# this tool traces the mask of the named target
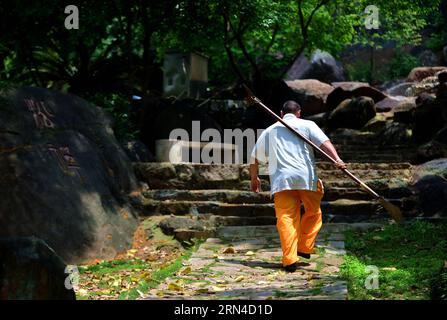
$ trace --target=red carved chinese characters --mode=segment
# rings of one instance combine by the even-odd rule
[[[30,112],[32,112],[35,124],[38,129],[49,128],[54,128],[54,124],[50,118],[54,118],[54,114],[48,111],[43,101],[37,101],[30,99],[24,99],[25,104]]]

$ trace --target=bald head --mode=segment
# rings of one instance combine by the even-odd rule
[[[289,113],[291,113],[298,117],[300,116],[301,107],[300,106],[298,103],[292,100],[289,100],[283,104],[283,106],[281,110],[281,116],[283,116]]]

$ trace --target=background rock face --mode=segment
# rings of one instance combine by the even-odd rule
[[[73,290],[73,285],[65,272],[66,267],[59,256],[43,241],[37,238],[31,237],[27,238],[0,238],[0,300],[75,300],[75,294]]]
[[[113,257],[117,251],[124,250],[130,245],[137,220],[132,208],[127,203],[127,195],[138,187],[128,159],[118,144],[110,127],[110,122],[100,108],[91,105],[81,98],[43,89],[29,87],[12,91],[0,95],[0,189],[0,236],[36,236],[42,239],[70,264],[88,259]]]

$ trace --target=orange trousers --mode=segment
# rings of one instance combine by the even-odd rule
[[[317,191],[301,190],[285,190],[274,194],[274,203],[277,222],[277,228],[280,238],[283,256],[282,261],[283,267],[292,264],[299,260],[297,253],[299,251],[305,253],[313,253],[316,238],[322,226],[322,214],[320,205],[324,192],[324,188],[320,179],[318,183]],[[305,211],[302,217],[300,209],[302,201]]]

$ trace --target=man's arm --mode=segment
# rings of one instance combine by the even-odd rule
[[[253,161],[253,158],[250,164],[251,185],[251,189],[252,191],[257,193],[261,191],[261,182],[258,176],[259,168],[259,163],[257,159],[255,157]]]
[[[335,165],[340,169],[346,169],[347,167],[345,163],[341,160],[335,148],[331,142],[332,141],[328,140],[321,144],[320,148],[335,160],[338,162]]]

